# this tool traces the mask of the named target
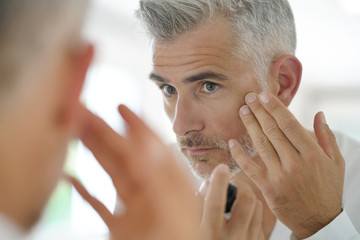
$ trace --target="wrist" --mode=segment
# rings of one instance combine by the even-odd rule
[[[294,229],[293,232],[297,239],[305,239],[313,235],[326,226],[332,222],[336,217],[340,215],[343,210],[341,207],[340,209],[336,211],[336,213],[329,217],[329,216],[318,215],[310,217],[302,223],[300,223],[300,225],[298,229]]]

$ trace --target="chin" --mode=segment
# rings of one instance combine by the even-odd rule
[[[199,178],[206,180],[210,178],[211,174],[215,167],[209,166],[204,164],[203,166],[199,166],[199,164],[196,164],[196,166],[191,166],[191,167],[193,174]]]
[[[236,163],[229,161],[225,162],[220,162],[216,164],[210,164],[207,162],[192,162],[190,163],[190,167],[194,175],[198,177],[199,178],[206,180],[210,178],[211,174],[216,167],[218,165],[221,163],[225,164],[229,167],[230,171],[230,177],[232,177],[238,174],[241,170],[241,169]]]

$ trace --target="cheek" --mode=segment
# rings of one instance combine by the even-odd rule
[[[237,138],[245,132],[245,128],[238,114],[237,115],[238,110],[236,110],[232,112],[227,112],[219,113],[217,119],[216,119],[218,127],[217,125],[216,129],[221,129],[221,131],[224,136],[224,137],[231,138]]]
[[[226,103],[224,101],[223,104],[215,108],[212,114],[212,117],[209,117],[208,127],[218,135],[225,139],[230,138],[237,138],[243,135],[245,131],[245,128],[240,118],[239,114],[239,110],[243,103],[234,101],[230,101]]]
[[[164,98],[163,103],[164,109],[167,116],[171,122],[173,121],[175,114],[175,104],[173,104],[165,99]]]

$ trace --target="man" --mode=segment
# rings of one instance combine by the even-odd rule
[[[0,185],[1,239],[16,239],[20,237],[10,235],[22,231],[9,231],[9,237],[6,232],[11,229],[8,225],[13,222],[25,230],[29,230],[39,218],[42,210],[62,173],[62,168],[68,142],[78,129],[76,121],[79,117],[78,113],[80,106],[78,99],[86,72],[92,56],[92,46],[82,43],[80,36],[81,24],[85,13],[86,1],[77,1],[73,4],[68,1],[31,1],[9,0],[0,2],[0,53],[0,92],[0,130],[1,134],[0,147]]]
[[[308,132],[301,126],[286,108],[295,96],[301,80],[302,66],[295,56],[296,38],[294,19],[290,6],[286,0],[261,1],[231,0],[176,0],[172,1],[150,0],[141,0],[137,14],[145,26],[152,39],[153,60],[153,71],[150,76],[163,93],[165,110],[171,121],[178,140],[179,148],[188,160],[190,166],[198,176],[207,179],[213,169],[220,163],[225,163],[231,169],[234,183],[245,181],[252,185],[258,197],[264,203],[264,212],[263,227],[266,238],[277,239],[289,239],[291,230],[293,238],[304,239],[350,239],[359,238],[360,224],[360,195],[354,184],[360,180],[359,169],[359,144],[338,135],[339,146],[346,161],[346,173],[344,189],[344,161],[331,131],[327,126],[322,112],[316,116],[314,124],[315,133]],[[280,220],[287,228],[275,220]],[[242,201],[237,201],[236,206],[240,205]],[[230,149],[227,144],[230,139]]]
[[[101,216],[109,228],[113,239],[199,239],[197,226],[200,213],[197,199],[188,179],[175,163],[173,155],[142,121],[124,106],[119,107],[119,111],[128,125],[128,136],[123,137],[114,132],[107,124],[80,105],[79,97],[88,67],[93,55],[93,47],[82,40],[80,31],[88,4],[87,0],[31,0],[1,0],[0,5],[0,174],[0,239],[12,240],[25,238],[28,233],[38,220],[52,192],[61,176],[68,142],[75,137],[81,137],[84,143],[93,153],[112,179],[115,187],[125,206],[125,212],[113,214],[100,202],[89,194],[73,177],[67,177],[81,194]],[[245,201],[244,207],[237,209],[244,222],[236,234],[242,234],[244,239],[259,239],[262,233],[261,224],[262,213],[251,189],[244,184],[242,194]],[[214,183],[226,185],[230,174],[226,166],[219,166],[212,176],[211,187]],[[225,192],[216,202],[226,200]],[[210,186],[207,194],[215,194]]]
[[[70,139],[81,135],[84,141],[98,157],[100,162],[113,178],[115,187],[123,198],[128,212],[122,216],[112,214],[103,208],[101,213],[110,228],[113,238],[118,239],[127,233],[137,240],[135,233],[143,232],[141,239],[152,239],[150,233],[163,238],[175,236],[192,239],[191,223],[195,213],[197,202],[188,181],[173,162],[160,162],[163,158],[168,159],[174,158],[168,151],[163,151],[162,158],[157,159],[157,164],[150,164],[143,169],[144,162],[138,154],[125,152],[138,147],[148,149],[150,144],[140,140],[147,139],[159,148],[165,148],[153,133],[127,110],[123,110],[129,124],[141,125],[142,135],[131,134],[132,139],[138,142],[131,144],[111,130],[107,125],[80,105],[79,98],[87,70],[92,58],[92,46],[81,39],[81,27],[88,4],[86,0],[36,0],[31,1],[9,0],[0,2],[0,99],[0,239],[10,240],[23,238],[38,220],[48,199],[62,174],[67,145]],[[183,214],[186,221],[174,222],[171,217],[173,211],[182,209],[169,209],[164,203],[175,201],[188,204],[194,211],[189,215]],[[118,150],[113,155],[121,153],[116,162],[120,169],[108,170],[107,166],[111,164],[107,149],[114,149],[114,143]],[[71,177],[70,179],[84,195],[85,190]],[[145,209],[153,215],[136,215],[135,213]],[[147,150],[145,159],[150,160],[155,156]],[[177,182],[164,181],[169,173]],[[140,171],[149,177],[140,178],[136,176]],[[106,146],[103,138],[114,140]],[[186,199],[176,193],[175,189],[180,190]],[[101,203],[97,201],[94,207],[98,210]],[[183,231],[181,223],[185,224],[187,231]],[[96,200],[86,196],[92,203]],[[128,170],[118,177],[124,169]]]

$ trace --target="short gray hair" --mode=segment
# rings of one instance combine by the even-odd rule
[[[266,80],[271,62],[280,56],[286,54],[295,55],[296,43],[296,33],[293,13],[287,0],[140,0],[140,7],[136,13],[137,17],[142,21],[151,37],[155,40],[161,43],[170,43],[178,37],[183,34],[190,31],[199,25],[210,21],[216,17],[221,16],[225,17],[233,27],[238,45],[235,49],[236,54],[251,64],[257,74],[258,79],[266,88],[267,84]]]
[[[1,0],[0,5],[0,95],[12,91],[10,90],[16,83],[16,77],[23,67],[32,62],[47,49],[54,45],[54,42],[63,41],[70,38],[71,31],[75,28],[79,28],[79,33],[89,0]]]

